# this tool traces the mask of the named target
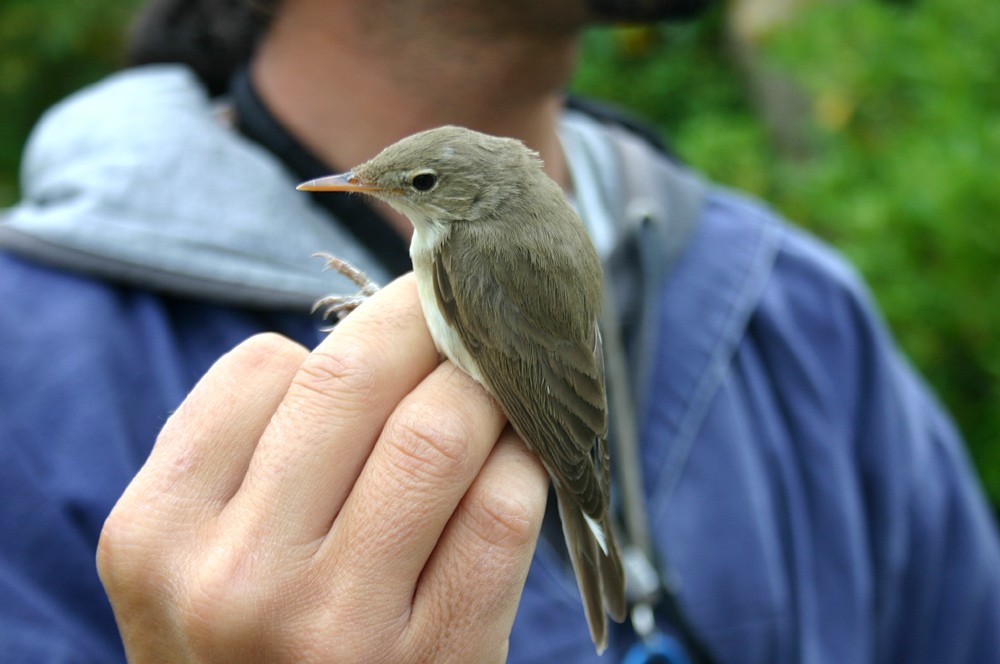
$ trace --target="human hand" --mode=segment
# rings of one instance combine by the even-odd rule
[[[450,363],[441,364],[422,318],[412,276],[388,285],[344,321],[312,353],[279,335],[258,335],[232,350],[212,367],[164,427],[149,458],[108,517],[98,548],[98,570],[112,603],[130,662],[499,662],[505,659],[508,638],[543,515],[548,476],[504,422],[505,418],[485,391]]]

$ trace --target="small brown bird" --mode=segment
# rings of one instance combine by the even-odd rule
[[[437,349],[494,395],[514,428],[545,466],[554,484],[564,532],[595,647],[600,653],[607,647],[607,615],[620,622],[626,614],[623,570],[609,515],[610,471],[602,346],[597,323],[602,301],[602,267],[583,224],[566,200],[559,186],[543,172],[541,158],[521,142],[449,126],[418,133],[394,144],[369,161],[344,174],[316,179],[298,186],[302,190],[363,192],[386,202],[408,218],[415,227],[410,249],[423,312]],[[333,297],[321,300],[329,312],[352,307],[357,300]],[[355,270],[354,279],[370,292],[372,287]]]

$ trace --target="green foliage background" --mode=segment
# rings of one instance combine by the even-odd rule
[[[866,277],[901,346],[955,416],[995,504],[1000,503],[1000,4],[994,0],[916,0],[896,3],[861,0],[811,4],[791,22],[772,31],[760,46],[767,67],[799,85],[810,102],[803,125],[810,156],[788,157],[776,151],[726,47],[722,9],[696,25],[659,27],[653,31],[597,31],[587,36],[586,63],[575,81],[578,89],[633,107],[659,124],[683,158],[721,182],[759,194],[788,216],[841,249]]]
[[[1000,502],[1000,158],[1000,4],[996,0],[857,0],[812,4],[757,45],[770,72],[795,83],[809,102],[802,123],[807,155],[790,156],[777,150],[727,47],[724,4],[695,24],[591,30],[584,41],[584,62],[572,86],[577,90],[631,108],[658,125],[684,159],[720,182],[761,195],[789,217],[840,247],[865,275],[903,347],[955,415],[994,501]],[[16,168],[25,137],[44,107],[118,66],[123,25],[139,0],[3,0],[0,17],[0,208],[16,200]]]
[[[99,78],[119,64],[123,29],[138,0],[3,0],[0,4],[0,207],[5,207],[16,200],[16,176],[21,149],[31,127],[44,109],[70,92]]]

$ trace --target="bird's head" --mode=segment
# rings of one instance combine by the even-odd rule
[[[365,193],[383,200],[409,218],[419,232],[424,225],[434,226],[489,216],[509,201],[516,200],[540,178],[545,178],[539,156],[517,140],[491,136],[456,126],[446,126],[414,134],[386,148],[377,156],[346,173],[319,178],[299,185],[297,189],[309,191],[337,191]]]

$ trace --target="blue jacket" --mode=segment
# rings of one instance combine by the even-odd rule
[[[729,192],[713,188],[698,204],[694,226],[674,262],[646,272],[657,279],[644,287],[636,377],[643,469],[654,539],[692,626],[718,661],[768,664],[1000,662],[1000,544],[960,440],[948,418],[893,344],[856,275],[834,253],[760,205]],[[183,71],[154,69],[118,77],[55,110],[35,134],[26,159],[25,201],[4,218],[0,263],[0,653],[10,662],[112,662],[124,660],[115,624],[94,568],[95,547],[103,520],[143,461],[165,419],[217,357],[253,333],[273,329],[312,347],[320,339],[315,320],[291,307],[330,285],[310,281],[310,268],[267,274],[277,257],[244,266],[224,249],[257,233],[253,228],[227,236],[179,225],[180,247],[163,247],[162,224],[138,231],[147,218],[162,222],[171,201],[171,179],[191,183],[184,170],[199,159],[170,161],[177,135],[140,149],[174,165],[158,204],[130,226],[120,216],[131,187],[113,185],[99,205],[81,180],[101,181],[101,163],[89,169],[67,167],[58,153],[68,132],[91,138],[102,129],[72,120],[123,98],[151,104],[149,87],[200,116],[211,108]],[[511,637],[510,662],[596,662],[572,573],[546,539],[540,541]],[[256,148],[223,126],[205,130],[262,169],[244,197],[270,195],[293,181]],[[614,631],[606,661],[618,661],[635,637],[625,626]],[[287,199],[295,218],[324,218],[325,212]],[[347,253],[365,266],[364,248],[320,244],[311,248]],[[207,139],[197,143],[205,158],[228,158]],[[578,164],[574,173],[583,213],[601,205],[583,198]],[[125,158],[104,165],[141,171]],[[106,131],[135,137],[111,119]],[[257,288],[257,301],[239,289],[246,283]],[[107,154],[107,141],[95,140],[94,153]],[[246,221],[234,213],[230,231]],[[599,223],[589,222],[601,247]]]

